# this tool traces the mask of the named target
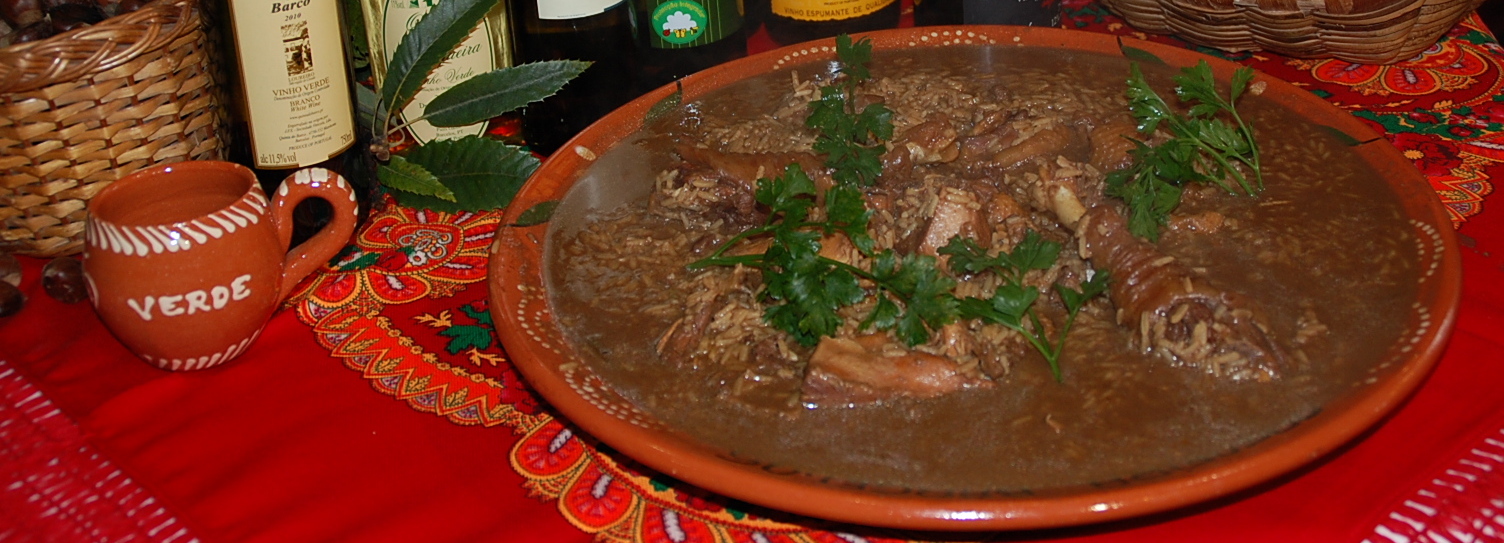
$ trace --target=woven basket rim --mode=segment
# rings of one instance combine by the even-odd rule
[[[148,52],[164,47],[192,31],[198,24],[197,0],[156,0],[133,12],[118,15],[96,24],[67,31],[39,41],[16,44],[0,49],[0,93],[24,92],[75,79],[92,72],[107,70]]]

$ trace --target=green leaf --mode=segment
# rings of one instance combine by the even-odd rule
[[[1003,259],[987,256],[986,252],[974,239],[955,236],[944,246],[936,251],[940,254],[949,256],[948,267],[955,272],[970,274],[978,274],[986,271],[994,267],[1004,266]]]
[[[456,198],[452,190],[440,182],[436,176],[423,166],[411,162],[400,156],[393,156],[389,163],[378,167],[378,179],[383,185],[409,194],[432,197],[442,201],[455,202]]]
[[[533,226],[547,222],[561,202],[557,200],[551,200],[536,204],[519,215],[517,221],[511,226],[524,227]]]
[[[800,222],[807,216],[807,210],[812,204],[817,188],[814,183],[797,163],[792,163],[785,167],[783,175],[773,178],[759,179],[754,195],[755,201],[769,207],[772,213],[768,220],[772,221],[782,214],[785,220]]]
[[[1204,60],[1200,60],[1195,66],[1182,68],[1181,73],[1173,78],[1177,85],[1175,92],[1182,101],[1197,102],[1201,104],[1213,106],[1219,109],[1231,109],[1230,104],[1222,99],[1217,92],[1214,74],[1209,64]]]
[[[369,119],[376,118],[378,114],[379,100],[375,92],[369,88],[362,84],[354,84],[358,119]]]
[[[1026,287],[1014,284],[1005,284],[998,287],[990,301],[991,308],[998,319],[997,323],[1019,326],[1023,318],[1040,294],[1038,288],[1032,286]]]
[[[1105,292],[1109,281],[1109,273],[1105,270],[1096,270],[1090,279],[1082,283],[1080,290],[1074,289],[1056,283],[1055,287],[1070,314],[1074,314],[1092,298]]]
[[[842,34],[836,37],[837,49],[837,55],[842,64],[841,71],[854,79],[859,81],[868,79],[870,75],[868,68],[872,53],[872,44],[870,39],[866,38],[853,42],[849,35]]]
[[[1361,145],[1366,142],[1358,139],[1347,133],[1334,127],[1326,125],[1317,125],[1322,129],[1336,139],[1341,144],[1349,147]]]
[[[1024,272],[1031,270],[1045,270],[1054,265],[1061,247],[1061,243],[1045,240],[1035,230],[1030,230],[1025,233],[1024,239],[1017,244],[1009,254],[1009,259],[1021,279]]]
[[[839,231],[845,234],[863,254],[870,254],[876,243],[866,231],[872,212],[865,207],[865,202],[860,190],[850,186],[835,186],[825,193],[825,207],[828,226],[826,232]]]
[[[895,327],[901,312],[900,307],[888,297],[884,296],[879,298],[873,310],[861,324],[860,329],[865,330],[873,328],[880,330],[889,330]]]
[[[1134,61],[1165,65],[1166,63],[1156,55],[1146,50],[1120,44],[1120,50],[1127,59]]]
[[[675,80],[676,90],[658,102],[651,106],[644,118],[644,124],[650,124],[677,108],[681,105],[683,94],[683,89],[682,82]]]
[[[429,75],[470,33],[488,11],[496,5],[497,0],[444,0],[439,2],[406,33],[389,60],[384,81],[380,90],[381,105],[388,112],[398,112],[411,99],[426,81]]]
[[[542,100],[556,93],[567,83],[582,73],[592,63],[572,60],[555,60],[523,64],[499,69],[475,76],[459,83],[433,99],[425,109],[426,119],[435,126],[463,126],[484,121]]]
[[[956,285],[955,281],[938,270],[936,258],[928,255],[909,254],[901,258],[901,266],[893,279],[885,286],[901,296],[906,303],[903,316],[899,320],[895,332],[909,347],[928,341],[929,330],[935,330],[954,321],[958,314],[958,301],[950,292]]]
[[[492,210],[502,208],[509,204],[519,188],[538,166],[539,160],[524,148],[477,136],[469,136],[454,140],[437,140],[415,148],[406,155],[406,159],[427,169],[445,186],[453,191],[457,201],[451,202],[436,198],[398,193],[396,198],[403,206],[447,212]]]
[[[446,348],[450,354],[458,354],[469,348],[484,349],[491,347],[493,340],[493,335],[488,327],[469,325],[455,325],[440,331],[438,335],[451,338]]]
[[[1255,73],[1251,68],[1244,66],[1236,69],[1230,82],[1231,102],[1235,104],[1247,89],[1254,77]]]

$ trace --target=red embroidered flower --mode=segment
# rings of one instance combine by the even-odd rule
[[[1499,123],[1504,123],[1504,102],[1492,101],[1488,101],[1479,104],[1473,107],[1474,115],[1483,120],[1488,122]]]
[[[1408,117],[1413,120],[1421,123],[1430,124],[1438,124],[1442,122],[1435,114],[1428,112],[1416,111],[1408,114]]]
[[[500,213],[471,213],[449,214],[390,205],[381,212],[373,216],[357,235],[354,248],[337,261],[326,266],[316,282],[307,288],[311,301],[327,307],[342,305],[360,297],[370,298],[384,304],[400,304],[421,298],[435,292],[444,293],[444,286],[466,284],[485,280],[487,252],[500,218]]]
[[[535,415],[540,412],[539,403],[536,397],[510,366],[503,368],[498,379],[502,384],[499,393],[499,399],[510,405],[518,411],[530,415]]]
[[[1447,129],[1450,134],[1459,138],[1468,138],[1474,136],[1477,132],[1477,130],[1470,126],[1458,124],[1451,126]]]
[[[1394,135],[1392,141],[1403,153],[1407,158],[1411,159],[1422,172],[1428,175],[1442,176],[1450,174],[1452,169],[1461,166],[1462,162],[1457,146],[1450,142],[1414,133],[1400,133]]]

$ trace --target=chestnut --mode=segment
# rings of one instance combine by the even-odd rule
[[[42,20],[45,16],[40,0],[0,0],[0,16],[10,23],[19,32],[25,27]]]
[[[0,281],[7,282],[15,286],[19,286],[22,276],[22,268],[18,259],[13,255],[9,253],[0,253]]]
[[[50,12],[51,10],[60,6],[72,4],[85,4],[94,5],[93,0],[39,0],[44,11]]]
[[[152,0],[120,0],[118,3],[118,9],[117,13],[126,13],[133,12],[151,3]]]
[[[96,7],[91,4],[60,4],[48,10],[48,14],[55,34],[98,23],[104,20],[104,14]]]
[[[24,304],[25,298],[22,292],[16,287],[7,282],[0,282],[0,317],[6,317],[19,312]]]
[[[13,43],[19,43],[37,41],[51,37],[55,33],[51,24],[48,21],[40,20],[19,28],[10,36]]]
[[[88,298],[88,294],[82,267],[80,260],[70,257],[57,257],[48,262],[42,269],[42,284],[45,292],[51,297],[61,302],[70,304],[79,302]]]

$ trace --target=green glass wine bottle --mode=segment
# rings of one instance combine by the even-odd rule
[[[592,65],[555,95],[541,102],[528,105],[523,112],[524,130],[530,146],[537,152],[551,154],[576,134],[607,113],[637,96],[635,76],[639,69],[635,10],[625,0],[521,0],[511,3],[516,52],[520,62],[566,59],[592,61]]]
[[[746,55],[747,51],[743,6],[739,0],[637,0],[640,25],[642,70],[638,81],[640,92],[647,92],[696,72]]]

